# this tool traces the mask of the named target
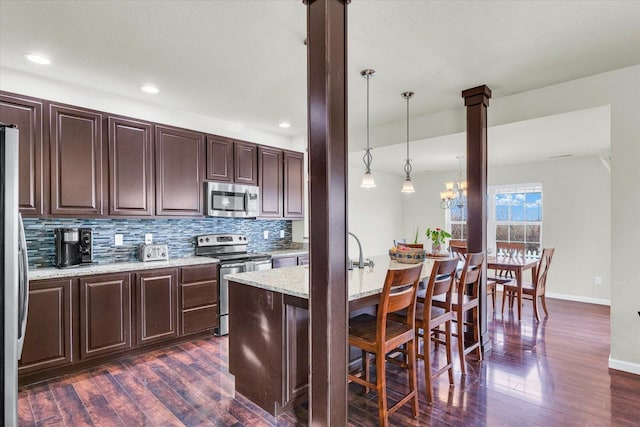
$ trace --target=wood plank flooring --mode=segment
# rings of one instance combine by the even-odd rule
[[[467,375],[462,377],[456,360],[455,386],[450,387],[445,374],[435,381],[436,402],[430,406],[425,399],[423,363],[419,361],[420,416],[414,420],[408,405],[390,417],[391,425],[398,426],[640,426],[640,376],[608,370],[609,342],[609,307],[549,299],[550,316],[537,324],[533,318],[530,301],[525,301],[522,323],[514,322],[515,312],[493,315],[489,324],[493,349],[482,363],[467,356]],[[274,418],[234,391],[234,378],[228,373],[227,338],[206,337],[137,356],[115,361],[89,370],[21,388],[19,392],[18,412],[21,426],[283,426],[304,426],[308,424],[307,404]],[[372,392],[364,396],[360,387],[352,383],[349,394],[349,426],[378,426],[376,393]],[[389,399],[397,398],[406,388],[406,374],[388,365]]]

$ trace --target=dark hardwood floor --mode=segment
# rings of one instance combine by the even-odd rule
[[[538,324],[533,318],[530,301],[525,301],[522,323],[514,322],[514,313],[495,314],[489,324],[494,349],[482,363],[468,357],[467,375],[463,377],[456,366],[455,386],[449,387],[446,375],[437,379],[434,388],[436,402],[430,406],[425,400],[423,364],[419,361],[420,416],[414,420],[408,405],[390,417],[391,424],[397,426],[612,426],[640,426],[640,376],[608,370],[609,342],[609,307],[549,299],[550,316]],[[306,405],[274,418],[234,391],[234,378],[228,373],[227,338],[209,337],[117,361],[89,370],[21,388],[18,409],[21,426],[49,425],[72,426],[183,426],[305,426],[309,420]],[[376,394],[363,395],[359,386],[351,384],[349,395],[349,426],[374,426],[378,424]],[[389,364],[389,398],[393,399],[405,390],[406,376]],[[437,355],[444,353],[441,345]]]

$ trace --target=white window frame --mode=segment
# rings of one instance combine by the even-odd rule
[[[487,248],[488,254],[494,253],[496,246],[496,226],[501,224],[528,225],[540,225],[540,244],[542,248],[543,234],[543,230],[544,214],[541,221],[524,221],[520,222],[512,221],[496,221],[496,208],[495,203],[496,195],[500,193],[516,193],[541,192],[541,203],[544,208],[544,193],[542,183],[526,183],[520,184],[497,185],[488,187],[487,212]],[[466,221],[451,221],[451,209],[445,209],[445,224],[446,228],[450,233],[453,224],[463,223],[466,228]]]

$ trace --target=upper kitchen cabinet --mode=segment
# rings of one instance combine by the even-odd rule
[[[258,153],[259,155],[259,168],[260,208],[260,217],[281,218],[283,214],[283,169],[282,164],[283,154],[282,150],[266,147],[259,147]]]
[[[303,153],[284,151],[283,157],[284,159],[284,218],[304,218],[304,157]]]
[[[233,182],[246,185],[257,185],[258,181],[258,163],[257,146],[251,143],[242,141],[235,141],[228,138],[212,135],[207,135],[207,179],[220,182]]]
[[[196,132],[165,126],[157,125],[155,130],[156,184],[156,214],[162,216],[193,216],[202,215],[204,198],[202,185],[205,175],[205,160],[204,135]]]
[[[232,182],[234,177],[233,174],[233,161],[234,163],[233,141],[227,138],[211,135],[207,135],[207,179],[222,182]]]
[[[258,185],[257,145],[251,143],[240,141],[234,141],[234,181],[237,183],[247,185]]]
[[[108,132],[109,201],[109,216],[116,216],[125,215],[130,216],[150,216],[154,214],[153,150],[153,139],[152,124],[118,117],[108,117]]]
[[[42,215],[44,210],[44,188],[43,184],[44,172],[47,156],[43,120],[43,101],[18,95],[1,92],[0,97],[0,122],[7,124],[16,124],[19,131],[19,205],[20,211],[23,215],[34,216]]]
[[[50,145],[50,164],[51,190],[50,211],[52,215],[87,215],[92,216],[102,214],[102,190],[103,176],[102,163],[103,159],[102,130],[102,114],[95,111],[53,104],[49,104]]]

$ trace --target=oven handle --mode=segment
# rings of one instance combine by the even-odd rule
[[[242,263],[226,264],[220,265],[220,268],[221,270],[227,268],[234,268],[243,267],[247,264],[244,262],[240,262]]]

